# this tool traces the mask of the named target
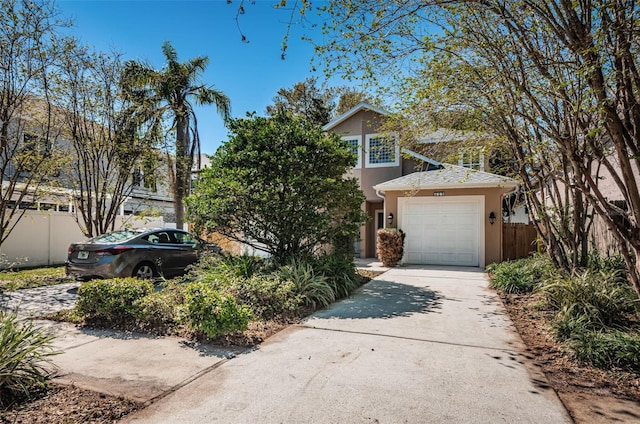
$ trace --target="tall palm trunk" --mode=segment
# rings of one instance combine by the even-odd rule
[[[190,184],[190,172],[192,160],[189,149],[189,120],[185,117],[178,117],[176,124],[176,147],[175,145],[176,174],[174,196],[174,206],[176,227],[182,229],[184,224],[184,198],[189,194]]]

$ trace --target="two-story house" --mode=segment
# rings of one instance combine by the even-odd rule
[[[382,132],[382,124],[387,112],[365,103],[361,103],[325,125],[324,129],[338,134],[351,145],[358,158],[350,174],[359,180],[366,199],[362,207],[372,219],[362,227],[356,250],[361,258],[376,257],[376,233],[378,228],[389,227],[400,228],[406,233],[404,263],[444,265],[482,266],[502,260],[502,207],[503,197],[516,190],[519,185],[515,180],[464,166],[441,163],[408,149],[402,149],[398,141]]]

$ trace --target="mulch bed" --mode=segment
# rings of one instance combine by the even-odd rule
[[[85,390],[72,386],[66,386],[53,384],[39,396],[30,400],[16,404],[0,412],[0,423],[5,424],[75,424],[86,423],[99,424],[116,423],[125,416],[141,408],[141,404],[125,399]]]
[[[555,341],[550,332],[551,314],[538,306],[540,299],[534,295],[513,295],[499,294],[516,328],[527,347],[526,356],[545,373],[551,385],[559,396],[577,423],[640,422],[640,375],[622,371],[604,371],[583,363],[572,360],[562,344]]]

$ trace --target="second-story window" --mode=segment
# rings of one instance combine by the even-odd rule
[[[137,188],[144,188],[156,193],[157,187],[155,175],[151,172],[145,172],[140,168],[135,168],[132,174],[132,185]]]
[[[342,138],[342,139],[346,141],[352,153],[356,154],[357,158],[353,166],[356,170],[362,167],[362,155],[361,136],[347,136]]]
[[[458,165],[464,167],[482,171],[486,170],[485,169],[485,163],[484,152],[483,148],[479,147],[469,147],[471,148],[460,149],[459,154]]]
[[[143,178],[143,174],[141,170],[142,169],[137,168],[136,170],[135,168],[132,174],[132,185],[135,187],[142,187]]]
[[[399,148],[394,138],[377,134],[366,135],[366,145],[367,149],[366,164],[367,167],[380,167],[399,166]]]

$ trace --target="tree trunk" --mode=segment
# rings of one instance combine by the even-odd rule
[[[176,147],[175,151],[176,155],[176,175],[174,191],[174,205],[176,228],[182,229],[184,224],[184,198],[188,193],[190,186],[190,167],[192,160],[190,156],[189,149],[188,119],[182,118],[178,118],[176,128]]]
[[[640,258],[640,246],[633,248],[634,254],[635,263],[633,266],[628,263],[629,275],[629,279],[639,299],[640,299],[640,260],[637,259]],[[627,259],[625,256],[625,260]]]

